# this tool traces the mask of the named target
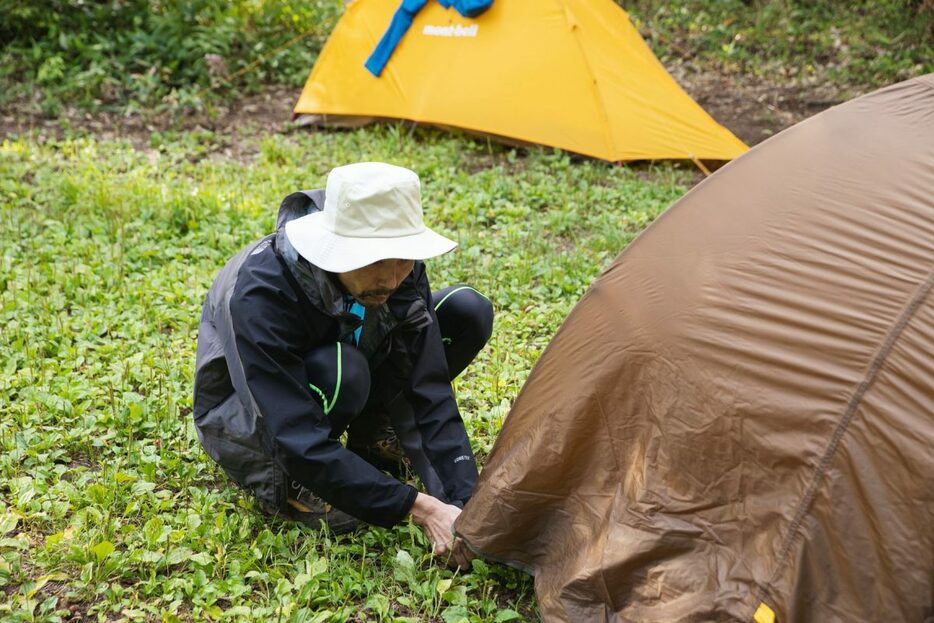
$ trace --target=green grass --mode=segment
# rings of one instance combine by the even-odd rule
[[[810,0],[676,0],[661,2],[657,0],[616,0],[627,10],[662,62],[686,61],[725,73],[751,74],[780,85],[801,87],[816,84],[833,84],[861,92],[934,71],[934,2],[930,0],[864,0],[815,2]]]
[[[429,223],[461,242],[459,250],[429,263],[434,286],[466,280],[492,297],[498,313],[493,341],[457,383],[457,393],[477,454],[487,455],[513,399],[549,339],[592,280],[632,238],[684,191],[694,172],[671,165],[634,169],[571,160],[559,152],[535,151],[523,157],[507,149],[428,130],[383,126],[351,132],[304,134],[263,138],[248,163],[211,156],[216,139],[209,134],[154,137],[150,151],[84,137],[46,143],[27,136],[0,145],[0,368],[0,619],[7,621],[63,621],[74,610],[99,621],[503,621],[537,619],[531,578],[517,571],[478,561],[470,573],[453,573],[431,557],[421,532],[411,524],[331,538],[304,527],[265,518],[247,497],[233,489],[200,448],[190,418],[196,330],[202,298],[221,265],[242,246],[272,229],[279,199],[292,190],[321,185],[329,168],[355,160],[384,160],[413,167],[422,177]]]

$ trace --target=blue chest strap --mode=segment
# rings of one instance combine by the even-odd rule
[[[365,307],[353,298],[344,298],[344,310],[354,315],[363,320],[365,313]],[[353,333],[349,340],[354,345],[358,345],[359,343],[362,330],[362,323]]]

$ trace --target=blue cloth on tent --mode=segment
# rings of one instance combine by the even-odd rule
[[[410,27],[416,15],[426,4],[428,0],[403,0],[401,5],[394,15],[388,28],[364,65],[374,76],[379,77],[396,48]],[[481,14],[491,6],[494,0],[438,0],[446,8],[453,6],[458,13],[465,17],[473,18]]]
[[[493,0],[439,0],[440,4],[445,8],[450,8],[452,5],[458,13],[464,17],[473,18],[478,16],[492,6]]]
[[[364,65],[374,76],[379,77],[392,54],[400,41],[411,26],[415,16],[427,2],[427,0],[404,0],[395,13],[387,30]]]

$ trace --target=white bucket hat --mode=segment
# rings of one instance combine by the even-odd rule
[[[314,265],[331,272],[347,272],[384,259],[401,259],[422,260],[451,251],[457,244],[424,226],[420,197],[420,182],[416,173],[405,168],[378,162],[364,162],[333,168],[327,179],[324,209],[288,222],[285,226],[286,235],[297,252]]]

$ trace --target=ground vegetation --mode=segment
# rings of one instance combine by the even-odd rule
[[[309,132],[288,125],[289,107],[343,5],[341,0],[164,0],[158,1],[0,0],[0,413],[0,619],[7,621],[518,621],[538,618],[530,576],[483,561],[458,573],[432,558],[422,534],[411,524],[337,537],[265,517],[247,496],[233,489],[200,448],[190,418],[195,341],[201,301],[215,273],[240,247],[272,230],[278,201],[292,190],[321,186],[330,167],[358,160],[384,160],[413,168],[422,175],[428,222],[461,243],[457,252],[430,262],[433,284],[469,282],[490,296],[498,312],[493,341],[456,385],[461,407],[479,458],[486,456],[518,391],[552,336],[594,277],[654,219],[702,177],[689,164],[660,162],[613,166],[546,149],[516,149],[462,135],[399,123],[338,132]],[[634,0],[626,5],[637,25],[674,76],[721,121],[752,143],[846,97],[934,69],[931,0],[825,3],[785,0],[670,1]]]

